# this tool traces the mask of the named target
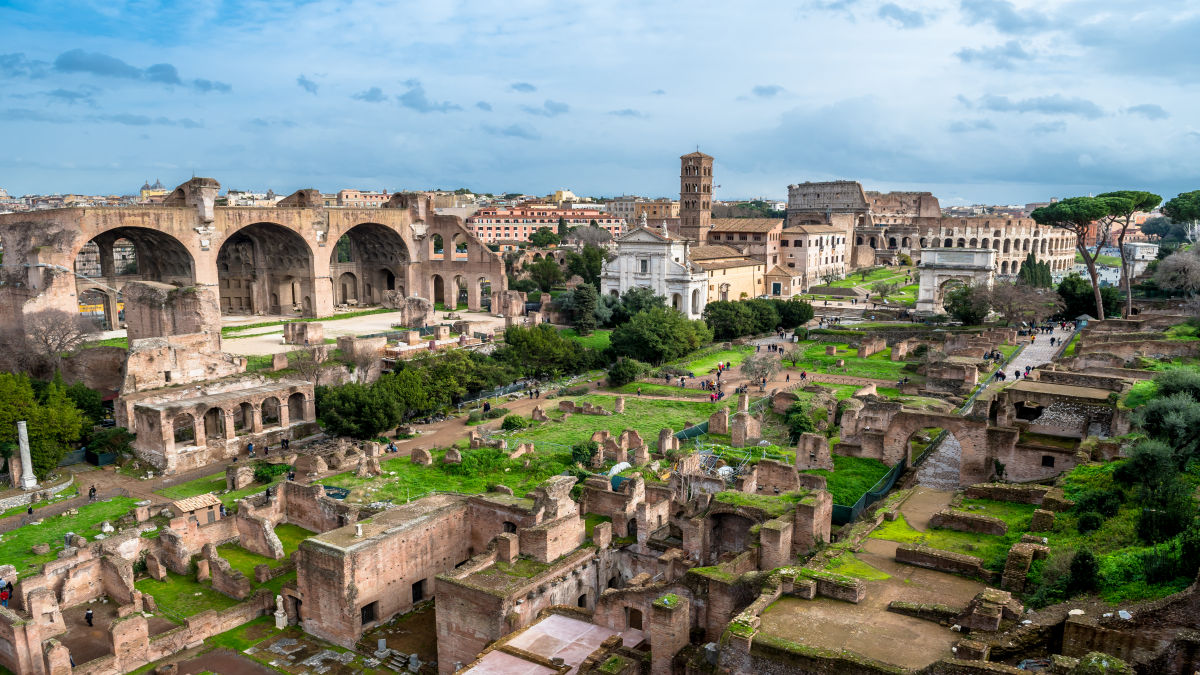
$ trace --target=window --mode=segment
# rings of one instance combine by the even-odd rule
[[[377,602],[372,602],[363,606],[360,611],[361,624],[365,626],[367,624],[373,622],[377,619]]]
[[[786,247],[790,246],[789,245],[789,241],[787,240],[782,240],[781,242],[781,246]]]
[[[644,259],[639,260],[640,273],[644,274],[648,274],[648,260]]]
[[[1046,467],[1053,468],[1055,465],[1055,457],[1050,455],[1043,455],[1041,459],[1041,466]]]

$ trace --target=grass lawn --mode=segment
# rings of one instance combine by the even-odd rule
[[[445,450],[430,450],[435,460],[431,466],[414,465],[407,457],[381,461],[381,467],[386,475],[375,478],[357,478],[353,472],[342,473],[321,481],[325,485],[348,488],[353,491],[346,502],[361,503],[390,500],[399,504],[436,490],[472,494],[486,492],[490,485],[501,484],[512,488],[515,494],[523,495],[550,476],[561,474],[571,463],[569,450],[553,453],[548,451],[511,460],[498,450],[483,448],[476,450],[462,450],[463,464],[456,466],[446,466],[441,463]],[[530,467],[524,467],[525,460],[530,459]],[[395,471],[395,476],[387,475]]]
[[[678,366],[700,376],[716,370],[718,362],[729,362],[732,367],[736,367],[748,356],[754,352],[754,347],[749,345],[742,345],[736,347],[707,354],[685,363],[675,362]]]
[[[1008,524],[1010,531],[1016,529],[1023,532],[1028,530],[1033,511],[1037,509],[1038,505],[1008,502],[985,499],[964,499],[961,506],[955,510],[998,518]]]
[[[35,512],[40,509],[74,497],[79,495],[78,485],[74,484],[65,490],[50,498],[50,500],[37,502],[32,505]],[[19,505],[6,510],[0,514],[0,518],[6,518],[15,515],[27,512],[28,505]]]
[[[554,421],[562,416],[556,409],[548,412],[552,420],[533,427],[510,432],[509,445],[513,448],[516,440],[563,445],[563,450],[576,443],[587,441],[595,430],[607,429],[615,437],[628,428],[637,430],[646,442],[655,444],[661,428],[668,427],[677,432],[684,428],[707,420],[709,416],[720,408],[735,404],[728,398],[722,404],[627,397],[625,403],[625,413],[608,416],[574,414],[564,422]],[[578,404],[589,402],[612,411],[614,404],[614,396],[590,395],[572,399]],[[555,405],[552,400],[547,407]]]
[[[825,476],[827,481],[827,488],[832,495],[834,504],[850,506],[856,503],[861,496],[878,482],[891,469],[886,464],[871,458],[852,457],[833,454],[833,459],[835,470],[831,472],[821,469],[815,469],[802,471],[806,473]]]
[[[707,400],[710,392],[695,388],[681,388],[677,386],[647,382],[633,382],[611,390],[618,393],[636,396],[639,388],[644,395],[655,396],[670,396],[694,398],[698,400]]]
[[[293,524],[281,524],[275,527],[275,533],[282,543],[285,557],[277,561],[248,551],[235,544],[224,544],[218,547],[219,555],[229,561],[232,568],[240,571],[253,581],[254,575],[254,568],[260,564],[265,564],[271,568],[275,568],[284,563],[295,550],[297,550],[301,541],[316,534]]]
[[[866,358],[858,358],[858,349],[849,347],[846,343],[802,342],[797,344],[804,355],[793,369],[787,359],[784,362],[787,367],[798,371],[806,370],[814,372],[832,373],[858,377],[895,381],[904,376],[905,362],[894,362],[890,360],[890,348]],[[838,352],[831,356],[825,354],[825,346],[833,344]],[[835,362],[840,359],[844,360],[844,367],[837,367]]]
[[[859,273],[852,273],[844,279],[833,282],[830,286],[839,288],[868,287],[874,283],[884,281],[902,282],[910,271],[914,269],[910,267],[882,267],[869,272],[864,279]]]
[[[204,477],[159,490],[154,493],[175,500],[213,492],[227,508],[233,508],[238,500],[263,491],[283,481],[285,475],[277,476],[270,484],[263,484],[255,483],[245,488],[224,494],[220,494],[226,488],[225,474],[221,473]]]
[[[117,347],[127,349],[128,347],[128,339],[124,337],[117,337],[85,343],[84,348],[105,347]]]
[[[228,649],[240,653],[253,646],[272,637],[280,631],[276,629],[273,616],[262,616],[229,631],[207,638],[205,642],[215,647]]]
[[[1200,340],[1200,323],[1195,323],[1194,320],[1170,327],[1166,330],[1167,340],[1188,341]]]
[[[152,595],[163,613],[178,621],[210,609],[220,611],[236,605],[239,601],[212,590],[210,586],[168,571],[166,580],[161,582],[151,578],[142,579],[135,583],[135,587],[143,593]]]
[[[41,565],[57,558],[57,552],[64,547],[64,535],[70,531],[89,539],[98,533],[103,521],[115,521],[135,506],[137,499],[126,497],[113,497],[106,501],[101,501],[80,506],[78,515],[61,515],[48,518],[40,525],[26,525],[3,535],[3,542],[0,548],[4,553],[2,559],[4,564],[14,564],[20,577],[37,573]],[[43,543],[50,544],[51,552],[45,555],[34,555],[30,550],[32,546]]]
[[[1096,255],[1095,260],[1096,266],[1121,267],[1121,260],[1119,256],[1107,255]],[[1075,263],[1084,264],[1083,255],[1077,252],[1075,254]]]
[[[848,385],[821,383],[814,383],[813,384],[833,391],[836,399],[840,401],[851,397],[863,387],[856,385]],[[799,388],[790,393],[794,393],[801,401],[808,401],[816,395]],[[796,378],[793,378],[791,383],[795,384]],[[806,386],[812,386],[811,384]]]
[[[823,571],[834,573],[870,581],[890,579],[890,575],[857,559],[851,552],[846,551],[837,557],[830,560]]]
[[[587,336],[581,336],[573,329],[563,329],[561,332],[563,336],[573,339],[581,343],[585,347],[601,350],[609,348],[612,330],[596,330]]]
[[[869,537],[902,543],[920,543],[938,549],[960,553],[977,557],[981,559],[985,568],[995,571],[1003,570],[1009,548],[1019,540],[1020,533],[1012,529],[1004,536],[962,532],[952,530],[932,528],[925,532],[911,528],[901,513],[895,521],[884,521]]]

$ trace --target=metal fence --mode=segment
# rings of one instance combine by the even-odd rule
[[[853,521],[859,517],[864,510],[885,496],[892,488],[900,476],[907,467],[907,460],[903,459],[895,465],[872,488],[866,492],[851,506],[834,504],[832,512],[832,523],[840,526]]]

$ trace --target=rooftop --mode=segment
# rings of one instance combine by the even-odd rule
[[[742,253],[733,247],[723,245],[711,244],[702,244],[691,247],[689,251],[689,256],[693,261],[717,259],[720,258],[729,258],[742,257]]]
[[[744,267],[761,266],[765,264],[761,261],[748,258],[743,259],[708,262],[695,262],[695,264],[704,270],[714,270]]]
[[[570,667],[569,673],[575,673],[579,665],[607,639],[619,632],[577,619],[557,614],[550,614],[505,642],[505,646],[549,660],[556,657],[562,658],[565,665]],[[465,672],[471,675],[535,675],[543,673],[550,675],[556,671],[532,661],[528,661],[512,653],[495,649],[488,653],[477,663]],[[643,641],[643,632],[634,628],[620,633],[626,646],[634,646]]]
[[[1023,379],[1008,386],[1004,391],[1055,395],[1088,400],[1101,403],[1108,403],[1109,397],[1112,392],[1106,389],[1060,384],[1054,384],[1032,380]]]
[[[366,520],[329,531],[306,540],[318,545],[346,552],[371,544],[387,535],[422,525],[430,518],[440,514],[443,510],[461,505],[467,498],[461,495],[438,494],[425,497],[410,503],[395,507]],[[356,536],[356,525],[362,525],[362,536]]]
[[[732,232],[743,232],[764,233],[782,225],[783,220],[776,218],[716,218],[711,220],[711,231]]]
[[[173,504],[174,509],[181,515],[196,510],[220,505],[221,501],[212,493],[204,494],[175,501]]]
[[[807,224],[789,226],[782,231],[783,234],[840,234],[845,232],[845,228],[839,228],[825,225]]]

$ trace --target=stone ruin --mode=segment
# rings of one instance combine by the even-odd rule
[[[578,404],[573,401],[564,400],[559,402],[558,409],[567,414],[580,414],[606,416],[614,414],[613,412],[609,411],[598,405],[588,402],[582,404]]]
[[[288,322],[283,325],[283,339],[286,344],[305,345],[324,345],[324,339],[323,324],[315,322]]]
[[[538,422],[542,422],[549,421],[549,418],[546,413],[542,406],[535,406],[531,414],[531,420]]]
[[[761,438],[761,425],[760,420],[748,411],[748,394],[739,394],[738,405],[738,411],[733,417],[730,424],[731,443],[732,447],[744,447]]]
[[[390,290],[384,292],[381,301],[382,307],[400,310],[400,320],[393,324],[393,328],[421,328],[431,323],[435,319],[434,303],[427,299],[416,296],[404,297],[400,291]]]
[[[834,469],[829,442],[823,435],[810,433],[803,433],[799,439],[795,451],[795,470],[800,471],[812,469],[821,469],[833,471]]]

